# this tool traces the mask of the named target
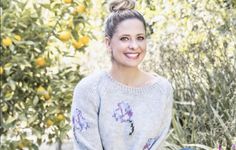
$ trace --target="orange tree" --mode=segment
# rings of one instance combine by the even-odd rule
[[[0,149],[22,149],[26,148],[35,149],[43,142],[51,143],[57,141],[61,141],[66,138],[70,127],[69,121],[70,115],[69,116],[72,92],[74,86],[82,76],[79,73],[79,65],[75,63],[67,64],[62,61],[66,58],[72,57],[82,52],[89,42],[91,35],[89,28],[89,23],[85,20],[89,13],[89,8],[91,4],[89,0],[85,1],[59,0],[47,0],[43,2],[38,2],[33,0],[29,1],[0,1],[0,8],[2,13],[1,18],[1,47],[0,74],[1,80],[0,107],[1,105],[0,114],[1,124],[0,128],[1,144]]]

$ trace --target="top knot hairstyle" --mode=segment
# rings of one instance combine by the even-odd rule
[[[109,4],[109,8],[110,14],[107,19],[106,21],[105,32],[105,36],[111,38],[113,37],[113,35],[115,32],[118,24],[127,19],[137,19],[141,21],[143,23],[145,31],[146,31],[146,23],[144,18],[138,11],[134,10],[135,6],[135,1],[133,0],[112,0]]]
[[[116,12],[122,10],[120,11],[125,10],[130,10],[135,8],[135,1],[133,0],[114,0],[110,2],[109,7],[109,11],[112,12]]]

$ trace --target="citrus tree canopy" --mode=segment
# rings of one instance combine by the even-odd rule
[[[66,138],[70,127],[70,108],[72,95],[74,86],[82,77],[79,72],[79,64],[72,60],[68,63],[65,59],[72,58],[75,60],[78,53],[82,53],[89,43],[91,35],[89,24],[86,19],[89,14],[91,4],[89,1],[55,0],[33,1],[35,0],[25,1],[0,1],[1,11],[1,58],[0,65],[1,87],[1,127],[0,131],[1,137],[1,149],[22,149],[24,148],[37,149],[42,142],[53,143],[57,141],[61,141]]]

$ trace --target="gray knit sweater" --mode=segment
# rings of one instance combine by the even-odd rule
[[[74,90],[73,100],[71,113],[72,115],[72,124],[74,143],[74,149],[79,150],[151,150],[161,150],[160,146],[165,139],[168,132],[171,121],[171,113],[173,100],[171,84],[164,78],[157,75],[155,83],[141,87],[129,87],[117,81],[113,80],[111,76],[105,71],[94,73],[83,79],[78,83]]]

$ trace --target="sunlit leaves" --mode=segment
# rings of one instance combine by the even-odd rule
[[[80,78],[80,73],[76,70],[70,68],[77,68],[77,64],[68,67],[62,62],[63,58],[72,53],[74,57],[77,51],[83,51],[85,47],[89,44],[89,38],[91,33],[86,28],[89,24],[85,20],[89,11],[90,3],[79,1],[64,2],[60,0],[52,1],[47,0],[38,2],[33,1],[7,1],[1,2],[1,8],[3,12],[1,19],[1,59],[0,63],[1,89],[1,121],[3,124],[1,130],[1,149],[16,149],[31,148],[36,149],[43,142],[56,142],[56,140],[62,140],[67,137],[68,130],[70,129],[69,120],[69,114],[73,88]],[[82,47],[73,48],[72,41],[73,38],[81,39]],[[51,133],[44,131],[49,128],[53,129]],[[65,33],[66,31],[68,35],[60,35],[57,33]],[[76,8],[77,14],[71,14]],[[73,33],[71,31],[78,31]],[[47,136],[48,138],[41,138]],[[14,131],[8,130],[13,129]]]
[[[235,126],[233,122],[235,113],[236,103],[231,101],[235,98],[235,78],[232,76],[236,76],[235,67],[236,40],[235,33],[234,19],[229,18],[235,18],[234,10],[227,7],[218,1],[203,1],[191,1],[187,2],[173,1],[173,5],[167,2],[163,5],[164,11],[160,11],[159,15],[153,18],[155,25],[153,27],[154,32],[151,39],[156,43],[161,52],[151,56],[152,62],[148,64],[153,64],[154,69],[161,58],[160,68],[155,69],[155,70],[171,78],[175,91],[175,99],[177,103],[175,106],[176,111],[174,114],[175,118],[173,124],[175,132],[171,137],[172,141],[186,143],[197,143],[207,145],[213,148],[220,144],[224,145],[225,149],[229,149],[234,140],[227,137],[231,136],[235,137]],[[184,105],[185,102],[193,102],[197,105]],[[220,117],[213,113],[212,108],[218,111]],[[224,127],[229,126],[230,130],[225,134]]]

